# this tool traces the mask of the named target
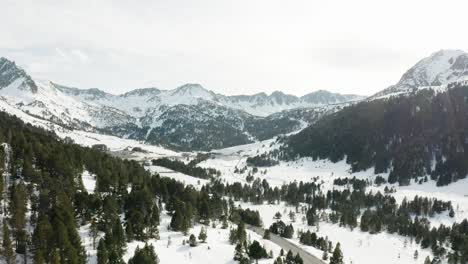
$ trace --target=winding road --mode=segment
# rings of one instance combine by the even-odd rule
[[[298,252],[304,261],[304,264],[324,264],[326,263],[304,250],[284,238],[281,237],[277,235],[271,233],[270,236],[270,241],[271,241],[276,244],[282,248],[287,252],[290,250],[296,255]],[[246,225],[246,228],[256,233],[261,236],[263,236],[265,230],[262,228],[249,225]]]

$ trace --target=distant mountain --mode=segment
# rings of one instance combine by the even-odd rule
[[[301,97],[275,92],[269,95],[263,93],[251,95],[228,96],[212,92],[197,84],[186,84],[172,90],[162,90],[155,88],[141,88],[118,95],[107,93],[96,88],[84,89],[69,87],[45,80],[35,80],[13,62],[2,57],[0,67],[0,104],[8,104],[3,109],[15,108],[34,117],[47,120],[68,128],[105,133],[144,141],[182,150],[207,150],[248,143],[273,137],[280,134],[291,132],[315,121],[325,114],[362,98],[355,95],[343,95],[322,91],[315,92]]]
[[[403,74],[399,82],[378,93],[370,98],[378,98],[410,93],[422,88],[440,89],[440,87],[458,81],[462,81],[468,79],[468,53],[461,50],[440,50],[421,60]]]
[[[270,95],[263,93],[256,94],[251,96],[242,95],[238,96],[219,96],[218,101],[232,108],[240,109],[258,116],[267,116],[281,111],[302,108],[320,107],[329,105],[346,103],[349,102],[355,102],[364,99],[364,96],[354,95],[343,95],[322,90],[313,92],[300,97],[289,95],[279,91],[274,92]]]
[[[292,109],[301,108],[321,107],[327,105],[358,101],[363,99],[364,97],[356,95],[343,95],[322,90],[310,93],[301,97],[290,95],[277,91],[269,95],[262,93],[251,95],[242,95],[228,96],[215,93],[204,88],[198,84],[186,84],[172,90],[160,90],[156,88],[148,88],[138,89],[119,95],[112,95],[96,89],[88,89],[84,90],[75,88],[70,88],[62,86],[55,86],[63,92],[80,100],[84,100],[89,103],[104,105],[111,107],[121,108],[123,104],[127,104],[132,109],[127,109],[130,114],[136,114],[144,112],[144,109],[153,108],[156,106],[193,105],[199,104],[201,102],[210,102],[223,106],[244,111],[252,115],[265,117],[274,113]]]

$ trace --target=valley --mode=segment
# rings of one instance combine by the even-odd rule
[[[318,91],[299,97],[281,93],[229,96],[215,93],[195,84],[187,84],[172,90],[144,88],[115,96],[97,89],[77,89],[33,78],[11,61],[0,58],[0,159],[2,211],[2,263],[138,263],[139,258],[151,259],[155,263],[207,263],[320,264],[390,264],[401,263],[448,264],[467,263],[468,259],[468,139],[468,82],[468,55],[461,51],[446,50],[437,52],[419,62],[404,74],[399,82],[368,98]]]

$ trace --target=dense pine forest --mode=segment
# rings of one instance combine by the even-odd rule
[[[196,166],[196,158],[194,161],[187,164],[181,161],[177,160],[172,160],[168,158],[160,158],[152,160],[152,164],[154,165],[163,167],[192,176],[197,178],[208,179],[214,176],[220,176],[220,172],[214,169],[210,168],[203,168]]]
[[[311,157],[315,159],[329,159],[334,162],[345,159],[354,172],[374,168],[376,174],[385,172],[389,172],[389,183],[397,182],[402,185],[408,185],[412,179],[419,179],[427,174],[440,186],[445,185],[465,177],[468,172],[467,154],[468,150],[468,140],[465,135],[468,129],[468,121],[466,113],[468,112],[468,86],[456,83],[449,86],[446,92],[435,94],[434,90],[422,90],[410,96],[403,96],[394,98],[364,102],[348,107],[336,113],[319,120],[316,124],[305,129],[296,135],[283,139],[287,146],[273,154],[285,159],[294,159],[298,157]]]
[[[3,231],[2,254],[8,264],[13,262],[16,255],[34,259],[34,263],[86,263],[87,257],[77,232],[77,227],[89,223],[95,240],[99,232],[104,234],[103,238],[96,242],[98,253],[98,263],[121,263],[127,240],[145,240],[158,237],[159,218],[163,203],[172,216],[171,229],[185,231],[192,225],[194,219],[201,220],[211,218],[218,218],[224,213],[225,203],[217,196],[212,197],[168,178],[161,178],[157,175],[152,176],[137,162],[118,159],[96,150],[62,142],[53,134],[26,124],[15,118],[0,112],[0,141],[4,142],[0,157],[6,162],[0,163],[0,168],[3,175],[1,183],[2,201],[4,211],[2,227]],[[83,186],[81,174],[86,170],[96,176],[96,193],[87,193]],[[146,255],[147,247],[136,253]],[[120,220],[124,215],[124,223]]]

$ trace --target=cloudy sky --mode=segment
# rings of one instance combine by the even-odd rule
[[[186,83],[199,83],[208,89],[227,94],[248,94],[278,90],[298,95],[321,89],[343,93],[372,94],[398,81],[402,73],[422,58],[440,49],[468,49],[468,35],[466,31],[466,16],[468,1],[397,0],[387,1],[365,0],[289,0],[140,0],[136,1],[102,0],[0,0],[2,6],[0,28],[0,55],[15,61],[36,78],[47,78],[63,84],[83,88],[97,87],[109,92],[118,93],[136,88],[154,86],[163,89],[171,89]]]

